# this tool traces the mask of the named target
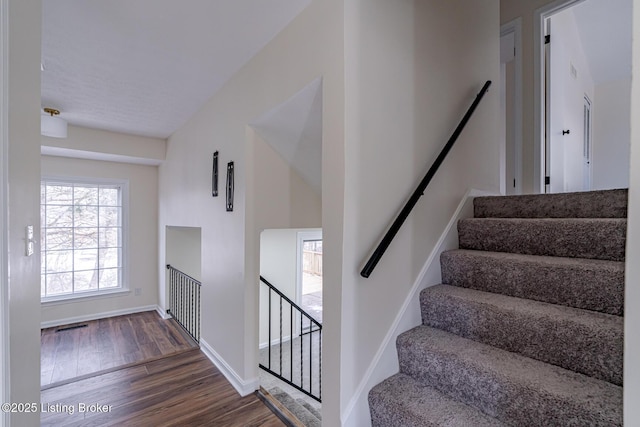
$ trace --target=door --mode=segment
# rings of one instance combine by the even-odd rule
[[[517,194],[516,170],[515,125],[515,33],[510,32],[501,36],[500,41],[501,75],[500,98],[502,125],[501,146],[502,147],[501,172],[503,182],[501,186],[501,192],[508,195]]]
[[[583,185],[585,190],[591,190],[591,152],[592,130],[592,123],[591,116],[592,106],[589,98],[586,94],[584,97],[583,120],[584,127],[583,132]]]
[[[593,93],[593,84],[588,66],[581,49],[581,45],[575,31],[571,31],[575,26],[571,10],[564,10],[547,19],[547,40],[545,53],[546,109],[545,171],[547,178],[546,192],[556,193],[565,192],[588,191],[591,187],[590,179],[591,135],[591,106],[588,94]]]

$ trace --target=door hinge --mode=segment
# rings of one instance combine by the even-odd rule
[[[513,186],[515,189],[516,185],[516,179],[514,179],[513,182]]]
[[[545,44],[549,44],[550,42],[550,35],[545,35],[545,39],[544,40]]]
[[[545,179],[545,185],[550,185],[550,176],[546,176]]]

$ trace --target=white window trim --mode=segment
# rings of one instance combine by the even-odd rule
[[[129,192],[129,179],[119,179],[75,176],[53,175],[41,175],[41,181],[49,181],[54,182],[84,184],[107,185],[117,185],[121,186],[122,219],[122,256],[121,287],[114,289],[103,290],[84,292],[73,294],[59,295],[41,298],[41,305],[48,306],[76,302],[86,301],[95,299],[108,298],[130,293],[129,278],[129,211],[130,207]]]

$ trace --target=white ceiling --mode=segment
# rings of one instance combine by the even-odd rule
[[[597,84],[631,77],[632,11],[633,0],[587,0],[570,9],[573,12],[594,83]]]
[[[145,136],[166,138],[182,125],[238,70],[309,4],[311,0],[116,0],[98,1],[76,0],[44,0],[42,30],[42,107],[52,107],[61,110],[61,116],[74,125]]]

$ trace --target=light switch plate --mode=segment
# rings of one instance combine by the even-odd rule
[[[26,226],[25,231],[25,252],[26,256],[30,256],[33,255],[34,251],[34,234],[33,227],[33,225]]]

